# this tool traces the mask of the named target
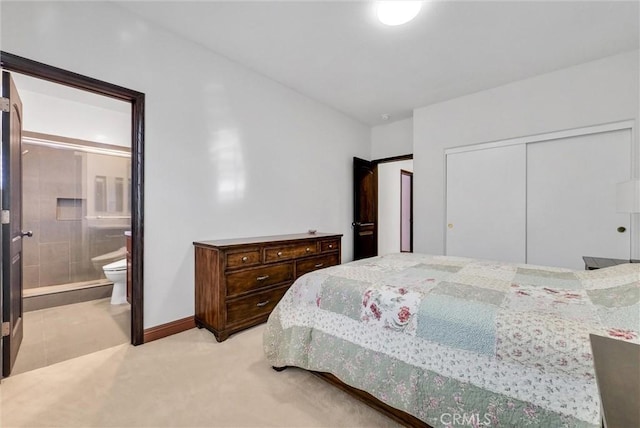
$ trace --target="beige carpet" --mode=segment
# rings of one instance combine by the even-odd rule
[[[209,331],[195,329],[141,346],[121,345],[4,379],[0,388],[0,426],[4,428],[17,427],[248,427],[385,427],[398,425],[332,386],[304,371],[290,368],[282,372],[273,371],[263,356],[262,345],[263,325],[232,336],[225,342],[217,343]]]

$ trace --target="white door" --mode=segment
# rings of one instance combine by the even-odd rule
[[[446,254],[450,255],[521,263],[525,263],[526,201],[526,148],[524,144],[449,154],[446,157],[447,178],[446,215]]]
[[[527,183],[527,263],[576,269],[584,269],[583,256],[592,256],[627,259],[630,255],[629,214],[617,213],[616,208],[616,184],[630,179],[631,131],[627,129],[527,144]],[[621,226],[627,229],[622,234],[616,230]]]

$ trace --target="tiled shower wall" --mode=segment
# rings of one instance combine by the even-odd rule
[[[93,280],[104,277],[103,273],[94,267],[90,258],[115,250],[125,245],[124,231],[129,229],[128,225],[117,228],[89,228],[86,218],[86,186],[82,163],[86,161],[87,153],[77,151],[23,143],[23,163],[22,167],[23,179],[23,230],[33,230],[33,237],[23,239],[23,288],[31,288]],[[92,154],[91,156],[109,156]]]

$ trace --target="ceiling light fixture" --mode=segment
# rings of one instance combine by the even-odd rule
[[[378,1],[376,4],[378,19],[385,25],[393,26],[405,24],[415,18],[419,12],[422,6],[423,1],[399,1]]]

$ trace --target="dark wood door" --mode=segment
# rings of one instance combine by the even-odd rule
[[[2,120],[2,188],[2,317],[3,327],[2,350],[2,374],[5,378],[10,374],[16,359],[23,335],[22,276],[22,237],[21,166],[22,105],[15,86],[9,72],[2,72],[2,97],[9,100],[8,105],[3,105]]]
[[[352,224],[354,231],[354,260],[371,257],[377,255],[377,169],[374,163],[369,161],[354,157],[354,220]]]

